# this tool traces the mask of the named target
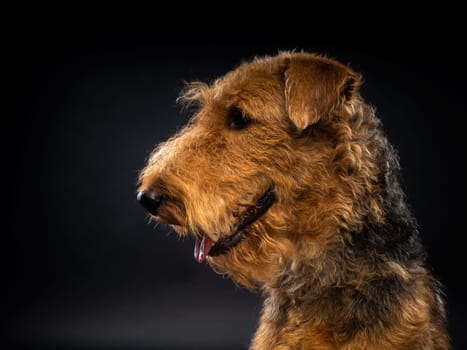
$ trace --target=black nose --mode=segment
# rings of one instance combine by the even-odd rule
[[[137,194],[137,199],[140,204],[151,214],[153,215],[157,215],[158,213],[158,209],[162,201],[162,197],[155,192],[153,191],[142,191]]]

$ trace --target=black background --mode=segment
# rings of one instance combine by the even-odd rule
[[[210,81],[255,55],[274,54],[279,50],[302,49],[326,54],[347,63],[364,76],[363,95],[367,102],[375,106],[390,139],[399,151],[408,199],[418,219],[431,266],[444,285],[448,301],[449,325],[454,347],[459,349],[467,345],[465,269],[462,241],[464,233],[464,176],[461,166],[465,161],[462,125],[466,118],[465,57],[459,52],[460,42],[448,44],[444,36],[436,32],[350,40],[340,33],[193,33],[85,33],[31,30],[10,43],[4,73],[14,78],[7,89],[14,94],[14,115],[4,109],[3,148],[7,161],[4,165],[7,219],[6,243],[3,254],[7,292],[4,301],[3,339],[11,348],[174,349],[246,349],[255,328],[261,304],[259,297],[214,274],[207,266],[197,264],[192,257],[192,239],[180,240],[165,228],[147,224],[146,214],[135,201],[135,185],[138,173],[152,147],[179,129],[189,117],[174,102],[184,82],[196,79]]]

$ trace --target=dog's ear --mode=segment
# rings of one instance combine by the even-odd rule
[[[287,59],[286,69],[284,73],[285,85],[285,94],[286,108],[290,118],[298,129],[302,130],[315,123],[341,104],[350,101],[356,94],[360,81],[359,76],[346,66],[336,61],[318,56],[307,54],[294,54]]]

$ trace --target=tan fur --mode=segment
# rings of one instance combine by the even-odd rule
[[[219,273],[226,274],[245,287],[262,291],[266,298],[259,326],[251,346],[254,350],[289,349],[379,349],[448,349],[442,308],[435,294],[435,282],[421,263],[383,259],[373,264],[349,250],[346,237],[354,237],[367,225],[383,225],[386,221],[384,202],[385,189],[381,181],[383,171],[381,162],[382,152],[388,145],[372,109],[358,95],[359,76],[348,67],[328,58],[310,54],[285,52],[273,57],[262,58],[243,64],[209,86],[198,82],[189,85],[180,100],[197,105],[198,110],[188,125],[179,133],[155,149],[140,177],[140,190],[152,189],[166,198],[156,220],[170,224],[180,234],[208,235],[213,241],[231,234],[239,215],[273,184],[277,200],[264,216],[249,227],[247,237],[227,254],[208,258],[209,265]],[[400,295],[390,295],[387,303],[390,307],[377,322],[353,330],[345,320],[359,319],[363,325],[367,310],[356,307],[355,296],[361,294],[369,304],[378,302],[367,292],[374,281],[392,280],[403,285]],[[242,110],[253,120],[245,130],[229,130],[226,126],[227,112],[233,106]],[[328,289],[339,296],[339,304],[331,293],[326,297]],[[345,313],[341,322],[336,313]]]

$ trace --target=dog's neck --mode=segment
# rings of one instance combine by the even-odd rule
[[[264,291],[266,298],[265,307],[272,316],[270,320],[278,327],[289,327],[290,313],[292,309],[297,327],[302,323],[320,323],[349,337],[361,329],[370,327],[376,323],[390,322],[393,310],[397,310],[401,298],[407,297],[408,286],[415,282],[413,276],[423,276],[425,272],[419,259],[422,248],[419,242],[417,229],[409,214],[404,216],[396,209],[387,211],[385,224],[368,224],[359,232],[342,232],[339,240],[310,260],[297,259],[286,264],[274,282],[265,286]]]

